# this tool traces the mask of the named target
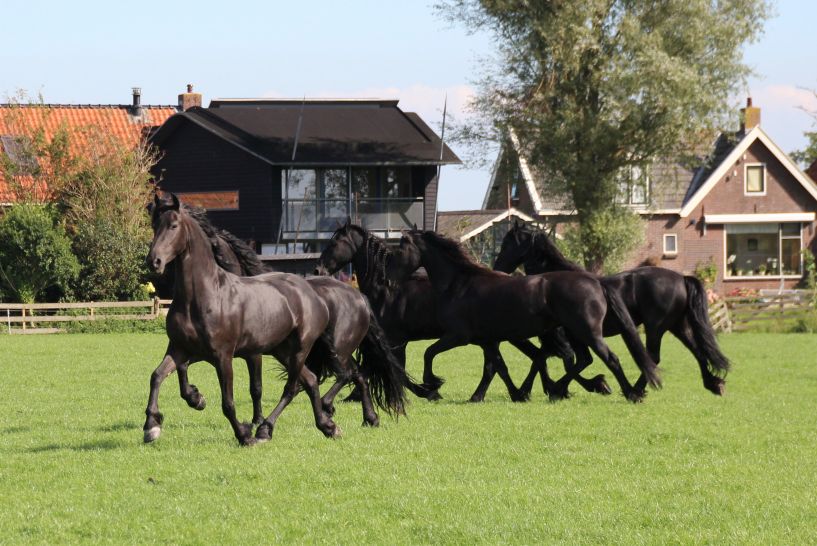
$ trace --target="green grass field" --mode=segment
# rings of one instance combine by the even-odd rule
[[[314,427],[306,397],[302,395],[283,413],[271,442],[252,448],[239,448],[221,412],[214,370],[204,363],[191,367],[191,379],[209,399],[206,411],[194,412],[179,398],[175,375],[167,379],[160,401],[165,420],[163,436],[153,445],[141,444],[149,375],[163,354],[166,337],[154,334],[0,336],[3,378],[0,394],[0,543],[170,543],[193,544],[294,542],[359,544],[444,543],[651,543],[800,544],[817,542],[817,374],[814,335],[734,334],[720,339],[735,364],[723,399],[703,390],[696,364],[675,340],[666,337],[662,364],[665,389],[651,393],[643,405],[630,405],[618,394],[606,398],[579,392],[565,403],[548,404],[538,387],[530,403],[512,403],[497,379],[485,404],[466,404],[481,372],[481,353],[471,347],[440,355],[435,369],[447,379],[440,403],[412,399],[407,417],[396,422],[383,416],[380,429],[362,429],[359,405],[341,404],[335,419],[345,432],[343,440],[326,440]],[[236,361],[236,387],[239,415],[248,420],[251,411],[244,361]],[[265,373],[265,414],[271,410],[283,387],[271,362]],[[528,368],[520,355],[502,346],[517,383]],[[410,349],[410,370],[419,377],[423,343]],[[612,343],[633,378],[636,372],[620,342]],[[550,368],[561,373],[561,364],[553,361]],[[595,363],[589,372],[604,371]]]

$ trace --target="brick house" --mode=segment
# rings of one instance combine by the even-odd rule
[[[742,113],[743,125],[738,132],[720,134],[700,160],[698,167],[690,168],[677,163],[656,161],[643,169],[632,169],[621,179],[620,201],[640,214],[645,222],[645,244],[634,253],[626,267],[652,263],[690,275],[698,265],[711,261],[717,268],[716,290],[728,292],[735,288],[770,289],[791,288],[801,283],[804,276],[801,249],[815,250],[815,214],[817,210],[817,185],[772,140],[760,127],[760,110],[749,101]],[[568,198],[544,192],[542,180],[519,155],[512,137],[500,151],[482,208],[494,208],[510,195],[514,207],[559,229],[571,221],[573,211]]]
[[[475,258],[484,263],[491,263],[500,249],[503,238],[514,222],[538,227],[536,220],[524,213],[512,207],[502,210],[440,211],[437,216],[436,232],[444,236],[461,242]]]
[[[122,142],[128,146],[136,146],[139,141],[147,137],[150,131],[161,125],[171,116],[179,111],[177,105],[141,105],[141,90],[133,87],[130,104],[0,104],[0,153],[13,162],[24,161],[21,150],[32,133],[41,129],[49,141],[60,128],[68,129],[71,135],[72,152],[80,154],[88,150],[89,140],[99,131]],[[1,171],[0,174],[0,204],[9,205],[15,200]]]

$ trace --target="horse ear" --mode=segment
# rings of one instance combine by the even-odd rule
[[[417,225],[416,223],[413,223],[413,231],[417,231],[418,230]]]
[[[346,218],[345,225],[348,226],[352,224],[352,222],[351,218],[348,214]]]
[[[170,194],[172,201],[172,207],[175,211],[180,209],[180,202],[177,196],[173,193]]]
[[[514,230],[518,230],[520,226],[517,218],[515,218],[514,221],[513,228]]]

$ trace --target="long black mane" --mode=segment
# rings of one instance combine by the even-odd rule
[[[205,209],[183,205],[189,216],[195,220],[202,229],[210,241],[216,261],[220,267],[226,270],[232,270],[230,257],[225,255],[223,248],[219,241],[225,243],[234,254],[240,268],[242,276],[253,276],[272,271],[271,269],[259,259],[257,253],[246,243],[228,231],[213,225],[207,216]]]
[[[386,270],[386,264],[391,251],[387,244],[384,240],[370,232],[361,226],[349,224],[348,229],[357,231],[362,238],[364,247],[364,262],[358,278],[358,283],[362,290],[376,286],[384,286],[388,285]]]
[[[424,231],[422,235],[423,240],[437,249],[445,256],[449,264],[463,273],[473,275],[479,275],[495,277],[505,277],[507,274],[490,269],[483,265],[474,261],[466,250],[459,242],[449,239],[434,232],[428,231]]]

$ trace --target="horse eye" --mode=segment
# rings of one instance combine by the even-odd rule
[[[172,224],[171,225],[171,229],[176,229],[180,226],[179,225],[178,223],[174,223]]]

